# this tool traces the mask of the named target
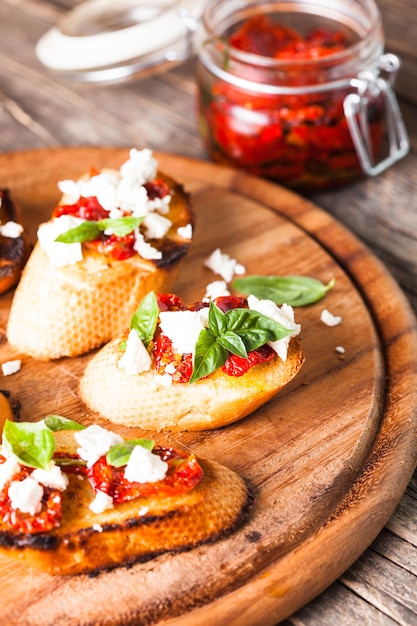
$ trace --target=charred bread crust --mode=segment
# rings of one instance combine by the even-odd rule
[[[159,172],[158,176],[169,184],[172,194],[168,217],[173,223],[163,240],[150,240],[151,244],[162,251],[162,260],[146,260],[137,254],[125,260],[113,260],[105,255],[87,249],[83,251],[83,260],[75,265],[61,268],[52,267],[46,254],[38,242],[29,258],[13,298],[6,333],[9,343],[20,352],[41,360],[55,359],[66,356],[78,356],[104,344],[126,328],[140,300],[151,290],[160,291],[169,291],[177,277],[191,241],[180,237],[177,232],[178,227],[189,224],[194,225],[194,215],[189,194],[170,177]]]
[[[92,357],[86,367],[79,386],[80,396],[89,409],[114,423],[151,430],[186,431],[198,431],[224,427],[250,414],[273,397],[296,376],[304,361],[300,340],[296,337],[291,338],[286,362],[276,356],[270,361],[254,365],[242,377],[228,376],[219,369],[208,377],[192,383],[173,383],[168,387],[154,387],[154,370],[130,376],[118,367],[118,361],[121,355],[120,345],[125,336],[121,336],[113,340]]]
[[[21,274],[29,253],[29,247],[26,238],[23,234],[17,237],[8,237],[0,234],[0,293],[3,293],[13,287],[19,281]],[[20,223],[21,219],[16,203],[12,199],[9,189],[5,188],[0,188],[0,223],[4,224],[10,221]]]
[[[93,514],[88,507],[91,497],[91,488],[86,480],[72,475],[64,502],[62,527],[50,532],[31,535],[14,533],[0,528],[0,552],[29,566],[54,574],[94,574],[101,571],[152,559],[163,553],[189,550],[201,544],[217,540],[233,532],[246,521],[253,498],[253,494],[242,478],[232,470],[208,460],[198,459],[205,473],[202,481],[192,490],[185,495],[147,499],[143,498],[119,505],[100,514]]]

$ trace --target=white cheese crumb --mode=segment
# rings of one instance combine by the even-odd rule
[[[129,153],[129,159],[120,167],[120,172],[123,177],[134,179],[137,185],[142,185],[156,178],[158,164],[157,160],[153,158],[153,152],[149,149],[138,150],[134,148],[132,148]]]
[[[336,352],[340,354],[345,354],[345,348],[341,346],[337,346],[335,349],[335,353]]]
[[[179,227],[177,230],[177,234],[182,238],[191,240],[192,238],[193,232],[192,225],[190,224],[185,225],[187,226]]]
[[[214,281],[210,283],[206,286],[206,291],[204,296],[203,301],[213,300],[218,297],[231,295],[227,287],[227,282],[218,280],[220,281]]]
[[[13,360],[2,363],[1,367],[3,375],[6,376],[12,375],[18,372],[21,368],[21,360],[19,359],[15,359],[17,360]]]
[[[286,337],[274,342],[267,342],[270,347],[275,351],[282,361],[286,361],[288,352],[288,348],[291,337],[298,335],[301,330],[301,325],[295,323],[293,309],[290,305],[284,304],[280,307],[270,300],[261,300],[252,295],[249,295],[248,300],[249,308],[271,318],[292,332]]]
[[[81,243],[66,243],[56,242],[55,239],[61,234],[83,223],[85,220],[69,215],[63,215],[49,222],[39,225],[38,234],[39,243],[50,259],[51,265],[57,268],[75,264],[83,259]]]
[[[145,230],[145,234],[148,239],[162,239],[166,234],[169,230],[172,225],[171,220],[156,213],[151,213],[143,220],[142,224]]]
[[[326,309],[324,309],[321,313],[320,320],[326,325],[330,327],[333,327],[338,325],[342,322],[342,318],[340,316],[336,316],[331,313]]]
[[[122,356],[118,362],[118,367],[125,370],[128,375],[136,375],[142,372],[147,371],[151,368],[152,362],[150,355],[145,346],[139,337],[137,331],[131,328],[126,343],[126,349]]]
[[[101,514],[106,510],[110,509],[114,506],[112,497],[106,493],[102,491],[97,491],[94,500],[90,503],[89,507],[92,512],[97,514]]]
[[[13,221],[7,221],[4,225],[0,225],[0,234],[5,237],[13,238],[17,238],[21,236],[24,230],[22,225],[17,223]]]
[[[137,228],[135,231],[135,242],[133,246],[135,250],[142,258],[150,260],[157,260],[162,258],[162,252],[158,250],[149,243],[145,241],[144,237]]]
[[[165,373],[162,375],[155,375],[152,380],[151,385],[151,386],[153,390],[157,390],[159,388],[168,388],[172,385],[173,379],[172,381],[172,377],[169,373]]]
[[[62,491],[64,491],[68,485],[68,477],[64,474],[59,466],[54,463],[51,463],[50,467],[46,470],[38,468],[33,471],[31,475],[36,481],[44,486]]]
[[[14,456],[9,456],[4,463],[0,464],[0,492],[8,482],[16,475],[17,475],[20,470],[20,465],[17,460]]]
[[[246,268],[228,255],[224,253],[223,254],[218,247],[205,262],[205,266],[212,270],[215,273],[220,275],[227,283],[231,282],[235,274],[240,275],[244,274],[246,272]]]
[[[124,472],[124,476],[129,482],[148,483],[156,482],[162,480],[166,475],[168,468],[168,464],[157,455],[153,453],[145,447],[138,445],[132,451]]]
[[[123,438],[115,433],[95,424],[90,426],[83,430],[74,432],[74,436],[81,447],[77,449],[77,452],[83,460],[87,461],[87,466],[90,467],[102,456],[106,454],[112,446],[123,442]]]
[[[103,532],[103,528],[101,524],[97,523],[95,523],[92,525],[92,529],[95,531],[100,533]]]
[[[163,333],[172,341],[174,352],[181,354],[185,354],[189,353],[194,354],[196,345],[200,332],[206,325],[205,321],[207,317],[207,311],[202,310],[198,311],[168,311],[160,313],[160,327]]]
[[[9,485],[8,494],[11,502],[11,506],[14,510],[18,509],[22,512],[34,515],[40,512],[42,504],[41,503],[44,491],[42,487],[35,479],[29,476],[22,481],[14,481]]]
[[[143,516],[147,514],[149,510],[149,507],[143,506],[142,505],[138,511],[138,516]]]
[[[165,367],[165,372],[171,375],[175,374],[176,370],[175,364],[171,362],[172,363],[168,363]]]

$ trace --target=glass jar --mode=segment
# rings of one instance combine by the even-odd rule
[[[380,13],[373,0],[277,0],[269,2],[258,0],[209,0],[203,13],[197,67],[197,90],[199,125],[209,153],[215,161],[225,163],[303,191],[308,191],[332,187],[352,181],[365,174],[376,175],[406,154],[410,146],[392,86],[399,63],[397,56],[384,54],[384,38]],[[273,39],[274,54],[269,53]],[[275,46],[278,38],[282,48]]]

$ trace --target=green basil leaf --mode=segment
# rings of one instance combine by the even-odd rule
[[[87,465],[87,462],[79,458],[57,456],[59,457],[54,457],[53,459],[56,465],[58,465],[62,467],[83,467]]]
[[[227,331],[217,338],[218,343],[223,347],[230,352],[243,358],[247,358],[248,356],[245,344],[239,335],[231,331]]]
[[[203,329],[200,333],[196,346],[193,371],[189,382],[191,383],[210,374],[225,363],[228,357],[228,350],[219,344],[216,337],[207,329]]]
[[[93,241],[99,238],[100,234],[108,228],[112,229],[113,233],[119,237],[123,237],[129,234],[137,228],[145,217],[125,216],[127,217],[115,218],[116,219],[107,218],[97,221],[91,220],[87,220],[75,227],[59,235],[55,240],[56,242],[67,243],[83,243],[89,241]]]
[[[21,463],[30,467],[43,469],[47,469],[48,465],[52,458],[55,448],[55,442],[54,437],[50,429],[42,422],[33,423],[27,422],[18,423],[7,420],[3,430],[3,445],[8,452],[16,456]]]
[[[159,314],[159,309],[155,293],[151,291],[142,299],[131,320],[130,328],[136,330],[142,342],[143,342],[146,347],[153,338],[155,331]]]
[[[67,244],[74,243],[82,243],[88,241],[92,241],[96,239],[100,236],[100,229],[97,221],[89,221],[87,220],[75,227],[70,229],[65,232],[60,234],[55,240],[56,242],[67,243]]]
[[[119,237],[123,237],[129,234],[133,231],[140,225],[144,218],[144,217],[125,216],[127,217],[123,217],[114,219],[106,218],[99,221],[98,224],[100,231],[104,231],[108,228],[112,230],[115,235]]]
[[[271,318],[251,309],[232,309],[227,312],[228,324],[229,328],[240,336],[248,352],[255,350],[269,341],[277,341],[291,334],[292,331],[286,328],[282,325]]]
[[[227,330],[227,320],[226,315],[215,303],[211,302],[210,305],[208,317],[208,324],[210,332],[215,336],[219,336]]]
[[[127,440],[110,448],[106,455],[107,463],[115,467],[120,467],[127,464],[134,448],[139,445],[149,450],[153,450],[155,442],[149,439],[136,439],[132,440]]]
[[[44,422],[49,429],[54,432],[65,430],[83,430],[87,427],[75,421],[56,414],[52,414],[47,416],[44,420]]]
[[[233,288],[241,293],[253,295],[260,299],[267,299],[271,300],[277,304],[288,304],[292,306],[305,306],[313,303],[321,299],[335,284],[334,278],[326,285],[319,280],[305,276],[260,276],[254,275],[238,278],[233,281]]]

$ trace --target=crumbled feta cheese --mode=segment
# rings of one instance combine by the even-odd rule
[[[54,463],[53,462],[47,470],[38,468],[33,471],[31,475],[37,482],[46,487],[59,490],[64,491],[68,485],[68,477],[64,474],[59,466]]]
[[[100,533],[103,532],[103,528],[101,524],[97,523],[94,523],[92,526],[93,530]]]
[[[94,500],[90,503],[89,507],[92,512],[97,514],[101,514],[106,510],[110,509],[114,506],[112,497],[106,493],[102,491],[97,491]]]
[[[340,354],[345,354],[345,348],[341,346],[337,346],[335,349],[335,353],[336,352]]]
[[[87,462],[87,466],[90,467],[102,456],[106,454],[112,446],[123,442],[123,438],[115,433],[95,424],[87,427],[86,429],[74,432],[74,437],[81,447],[77,449],[77,451],[81,458]]]
[[[145,447],[138,445],[132,451],[124,472],[124,477],[130,482],[147,483],[160,481],[165,477],[168,469],[168,464],[157,455],[153,453]]]
[[[172,221],[156,213],[151,213],[143,220],[142,224],[145,230],[145,234],[148,239],[160,239],[164,237],[169,230],[172,225]]]
[[[42,504],[41,504],[44,491],[42,487],[35,479],[29,476],[22,481],[12,481],[7,492],[11,502],[11,507],[16,510],[17,509],[24,513],[34,515],[40,512]]]
[[[320,320],[326,325],[332,327],[339,325],[342,321],[342,319],[340,316],[336,316],[331,313],[326,309],[324,309],[321,313]]]
[[[220,281],[214,281],[210,283],[206,286],[206,291],[204,296],[203,301],[213,300],[218,297],[231,295],[227,287],[227,282],[218,280]]]
[[[173,380],[171,375],[169,373],[165,373],[162,375],[155,375],[152,380],[151,385],[152,389],[155,390],[162,387],[163,388],[169,388],[172,384]]]
[[[4,225],[0,225],[0,234],[5,237],[13,238],[17,238],[21,236],[24,230],[22,225],[17,223],[13,221],[7,221]]]
[[[181,354],[189,353],[194,354],[196,345],[200,332],[206,325],[207,314],[208,308],[205,312],[203,308],[199,311],[166,311],[160,313],[160,327],[163,333],[172,341],[174,352]]]
[[[174,363],[168,363],[165,367],[165,371],[166,373],[171,375],[175,374],[176,368]]]
[[[126,343],[126,349],[122,356],[118,362],[118,367],[125,370],[128,375],[135,375],[148,370],[151,368],[152,362],[150,355],[140,338],[136,330],[131,328]]]
[[[49,222],[39,225],[38,234],[39,243],[48,256],[52,265],[57,268],[72,265],[82,260],[82,250],[81,243],[66,243],[56,242],[55,239],[61,234],[73,228],[78,226],[86,220],[69,215],[63,215]]]
[[[15,359],[17,360],[13,360],[2,363],[1,367],[3,375],[6,376],[12,375],[18,372],[21,368],[21,360],[19,359]]]
[[[157,260],[162,258],[162,252],[153,247],[150,243],[146,242],[142,234],[137,230],[135,230],[135,239],[134,248],[137,253],[145,259],[152,260]]]
[[[301,325],[295,323],[294,318],[294,313],[293,309],[290,305],[284,304],[280,307],[270,300],[260,300],[252,295],[248,295],[248,304],[249,308],[271,318],[286,328],[292,331],[290,335],[274,342],[267,342],[270,347],[275,351],[282,361],[286,361],[287,357],[288,349],[291,337],[298,335],[301,330]]]
[[[149,212],[157,212],[162,215],[166,215],[169,211],[172,195],[168,194],[162,198],[155,197],[154,199],[148,199],[146,205]]]
[[[122,177],[134,179],[138,185],[141,185],[156,178],[158,164],[157,160],[153,158],[153,152],[148,149],[139,150],[132,148],[129,153],[129,159],[121,166],[120,170]]]
[[[240,275],[244,274],[246,272],[246,268],[228,255],[224,253],[223,254],[218,247],[205,262],[205,266],[212,270],[215,273],[221,275],[224,280],[228,283],[231,282],[235,274]]]
[[[177,234],[182,238],[191,240],[192,238],[193,233],[193,229],[191,224],[187,224],[186,226],[180,227],[177,230]]]
[[[5,462],[0,465],[0,492],[8,482],[16,475],[17,475],[20,470],[20,465],[17,460],[14,456],[8,456]]]
[[[138,511],[138,516],[143,516],[147,514],[149,510],[149,507],[143,506],[142,505]]]

